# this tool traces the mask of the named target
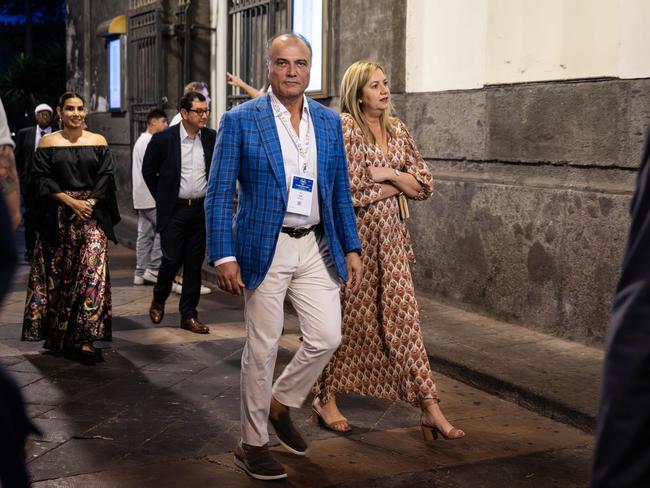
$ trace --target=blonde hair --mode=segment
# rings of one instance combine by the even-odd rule
[[[367,124],[359,103],[362,95],[362,89],[368,82],[372,74],[378,69],[385,74],[386,72],[382,66],[375,62],[369,61],[357,61],[348,67],[342,78],[340,92],[340,112],[349,114],[362,131],[366,142],[374,144],[377,142]],[[393,137],[393,131],[390,124],[391,118],[392,104],[380,116],[380,124],[382,132]]]

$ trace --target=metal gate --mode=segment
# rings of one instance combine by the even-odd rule
[[[283,31],[289,30],[291,25],[291,0],[228,0],[228,71],[238,76],[247,83],[256,88],[263,87],[267,83],[265,56],[265,49],[267,40],[274,35]],[[237,87],[228,86],[227,103],[228,109],[248,99],[248,95],[242,94]]]
[[[135,141],[146,128],[146,115],[153,108],[162,107],[162,89],[163,85],[162,60],[162,6],[160,0],[130,0],[128,15],[128,62],[129,98],[131,133],[131,140]]]

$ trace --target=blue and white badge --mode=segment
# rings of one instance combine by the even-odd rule
[[[311,212],[314,184],[314,178],[305,176],[293,175],[291,181],[288,199],[287,211],[293,213],[305,216],[309,216]]]

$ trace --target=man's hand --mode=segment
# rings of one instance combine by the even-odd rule
[[[236,261],[231,261],[220,264],[216,267],[217,281],[219,288],[232,294],[240,296],[245,285],[241,279],[240,268]]]
[[[363,266],[359,255],[355,252],[350,252],[345,255],[345,259],[347,268],[348,276],[348,280],[345,285],[350,291],[355,292],[358,290],[361,280],[363,270]]]

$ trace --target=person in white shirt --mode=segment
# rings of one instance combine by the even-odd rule
[[[161,109],[152,109],[147,115],[147,129],[138,138],[133,148],[132,185],[133,206],[138,215],[137,239],[136,244],[136,267],[134,277],[134,285],[155,284],[157,280],[158,272],[161,263],[162,253],[160,245],[160,237],[156,230],[156,203],[145,182],[142,175],[142,163],[147,146],[153,135],[168,127],[166,113]]]

